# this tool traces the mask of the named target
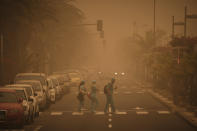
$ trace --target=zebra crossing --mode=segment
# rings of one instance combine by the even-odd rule
[[[134,114],[139,115],[146,115],[154,113],[154,114],[161,115],[170,115],[171,113],[170,111],[166,110],[143,110],[145,109],[141,110],[137,110],[136,108],[136,110],[130,109],[132,110],[118,111],[112,114],[115,115],[130,115]],[[92,114],[90,111],[86,110],[88,111],[76,112],[78,111],[61,111],[57,112],[57,111],[45,113],[46,114],[53,116],[60,116],[70,114],[73,116],[80,116]],[[102,111],[95,111],[97,112],[93,113],[93,115],[97,116],[98,115],[106,115],[108,114]]]

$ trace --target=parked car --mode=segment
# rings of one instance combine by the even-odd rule
[[[50,101],[53,103],[57,102],[56,101],[56,92],[55,85],[53,83],[51,78],[47,78],[47,80],[50,92]]]
[[[61,90],[61,88],[59,84],[58,79],[54,76],[49,76],[48,78],[52,80],[53,87],[55,88],[56,96],[57,98],[61,98],[61,93],[62,95]]]
[[[22,80],[20,81],[16,81],[16,83],[21,84],[27,84],[32,85],[34,92],[37,94],[36,98],[38,102],[39,106],[40,109],[44,109],[46,106],[47,101],[46,103],[47,99],[46,101],[46,94],[40,82],[41,81],[35,80]],[[39,114],[40,113],[36,114],[39,115]]]
[[[20,87],[27,88],[28,94],[29,95],[31,96],[29,97],[33,99],[34,110],[34,113],[35,117],[39,116],[39,108],[40,110],[39,106],[38,97],[34,87],[33,86],[31,80],[24,80],[22,81],[17,81],[17,82],[14,87]],[[22,84],[24,85],[21,85]]]
[[[24,110],[24,115],[25,119],[24,119],[26,123],[30,123],[34,121],[34,116],[33,103],[33,99],[30,98],[30,96],[28,96],[27,90],[24,88],[13,88],[15,87],[10,88],[8,84],[7,86],[6,86],[3,88],[0,89],[15,90],[17,95],[17,96],[23,99],[22,105]]]
[[[47,82],[47,78],[45,74],[43,73],[21,73],[17,74],[14,81],[15,81],[16,84],[16,81],[23,80],[39,80],[41,83],[45,93],[46,93],[47,101],[48,102],[50,102],[50,93]]]
[[[24,124],[24,110],[22,104],[23,100],[18,97],[15,90],[5,89],[0,89],[0,126],[9,126],[7,127],[13,126],[19,128],[23,128]]]

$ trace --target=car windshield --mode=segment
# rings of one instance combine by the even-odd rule
[[[21,98],[23,98],[23,100],[27,100],[25,93],[23,90],[16,90],[17,96]]]
[[[0,92],[0,103],[16,103],[17,102],[17,98],[15,94],[10,92]]]
[[[43,76],[37,76],[29,75],[25,75],[23,76],[22,74],[21,76],[17,76],[15,80],[15,81],[24,80],[36,80],[40,81],[42,85],[46,85],[45,80]]]
[[[26,84],[31,85],[34,91],[34,92],[39,91],[41,91],[41,86],[39,82],[23,81],[18,81],[15,83],[20,84]]]

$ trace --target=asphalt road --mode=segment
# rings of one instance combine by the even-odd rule
[[[90,100],[87,97],[86,100],[85,109],[83,113],[77,113],[78,102],[76,98],[77,92],[77,87],[72,87],[70,93],[66,95],[60,100],[55,104],[51,105],[48,109],[40,113],[40,117],[35,120],[34,124],[30,125],[26,125],[24,129],[26,131],[106,131],[110,130],[115,131],[196,131],[196,129],[183,119],[172,112],[170,110],[144,90],[134,85],[130,86],[122,86],[117,89],[114,94],[115,104],[118,111],[114,114],[104,114],[103,110],[105,105],[105,96],[103,93],[103,88],[100,89],[100,92],[98,92],[99,106],[96,114],[91,114],[89,111]]]

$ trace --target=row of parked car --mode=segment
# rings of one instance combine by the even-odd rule
[[[42,110],[46,108],[49,104],[54,103],[59,99],[66,93],[69,92],[72,81],[67,73],[56,73],[52,75],[48,76],[47,76],[43,73],[20,73],[15,76],[14,83],[12,84],[6,85],[1,87],[0,90],[0,126],[8,126],[12,125],[17,127],[19,128],[23,128],[24,124],[29,124],[33,122],[34,122],[35,117],[38,117],[39,115],[40,110]]]

